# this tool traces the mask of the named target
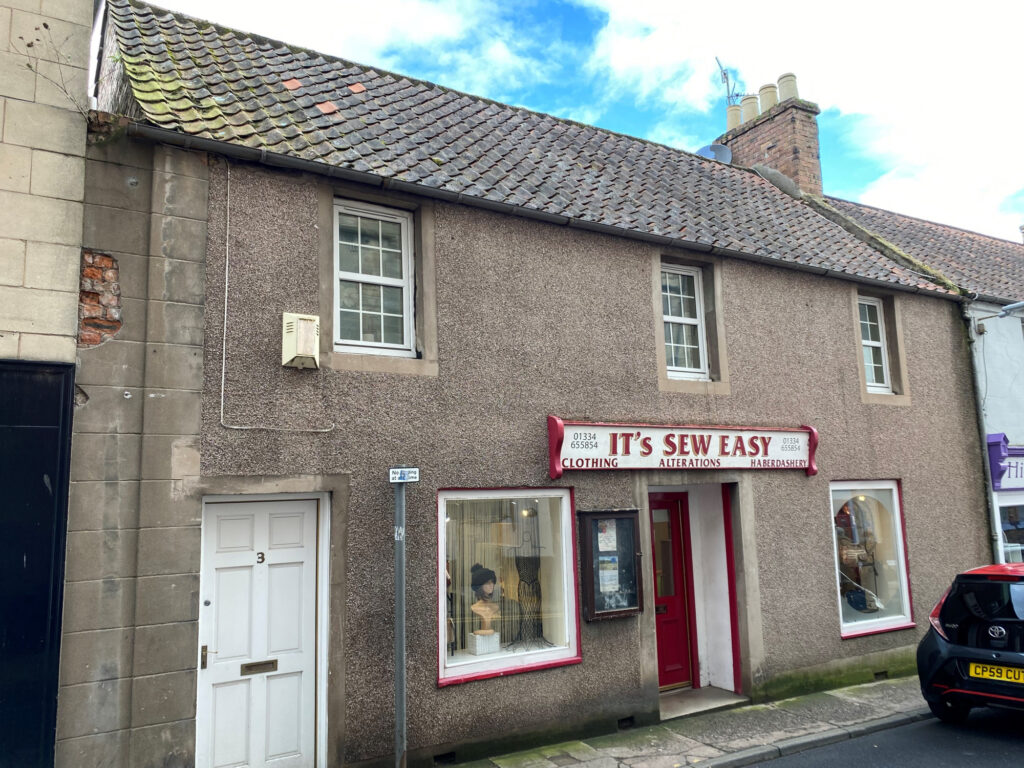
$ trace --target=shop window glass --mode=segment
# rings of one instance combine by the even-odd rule
[[[855,635],[912,626],[907,584],[907,575],[903,529],[897,486],[893,481],[836,482],[831,485],[831,511],[834,534],[840,614],[843,635]]]
[[[439,493],[440,683],[444,684],[579,661],[578,630],[570,492],[559,488],[497,491],[443,491]]]
[[[1022,562],[1022,549],[1024,549],[1024,504],[1001,506],[1000,511],[1002,534],[1002,543],[1004,562],[1011,563],[1017,563]]]

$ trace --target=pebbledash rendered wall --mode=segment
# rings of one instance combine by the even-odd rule
[[[325,491],[331,493],[331,590],[328,707],[328,764],[392,760],[392,493],[385,470],[399,463],[421,467],[421,482],[408,487],[409,746],[415,759],[522,736],[614,727],[618,718],[654,719],[658,710],[653,591],[645,573],[647,609],[640,617],[582,624],[582,664],[438,688],[437,683],[437,490],[454,487],[572,486],[577,510],[645,506],[648,486],[734,483],[743,685],[749,691],[790,675],[868,663],[881,672],[916,643],[932,604],[956,570],[986,561],[981,470],[963,329],[955,302],[897,292],[910,394],[905,405],[866,404],[860,392],[854,283],[734,260],[717,261],[729,394],[690,394],[661,390],[653,276],[662,255],[689,256],[652,245],[235,162],[116,137],[90,149],[86,180],[86,247],[115,258],[119,270],[124,323],[111,340],[81,351],[58,737],[58,766],[187,766],[193,763],[201,505],[203,495]],[[400,362],[324,353],[319,371],[280,366],[281,312],[316,313],[329,325],[331,205],[335,197],[418,208],[422,360]],[[546,418],[549,413],[573,420],[816,427],[821,435],[817,477],[798,472],[570,472],[554,483],[548,472]],[[841,641],[836,605],[829,480],[897,479],[901,482],[916,629]]]
[[[202,476],[343,475],[352,478],[347,508],[335,504],[334,570],[343,559],[332,621],[331,681],[344,683],[344,699],[331,698],[331,750],[340,763],[388,757],[392,724],[392,492],[385,469],[402,463],[421,467],[421,482],[408,488],[409,747],[419,755],[438,754],[448,746],[657,712],[653,604],[640,617],[582,625],[582,664],[437,688],[437,489],[460,487],[573,486],[577,510],[645,506],[648,485],[736,482],[744,686],[749,688],[796,671],[828,669],[846,660],[903,658],[926,627],[928,612],[956,570],[987,562],[981,466],[965,337],[956,302],[893,292],[901,323],[909,395],[898,405],[869,404],[861,393],[855,283],[734,260],[719,261],[729,395],[686,394],[659,389],[660,321],[653,309],[654,270],[668,251],[652,245],[439,202],[431,202],[234,163],[211,162],[203,428],[200,455]],[[377,360],[324,354],[320,372],[285,369],[279,364],[281,312],[317,313],[329,324],[331,204],[334,197],[421,207],[419,259],[427,265],[418,300],[427,307],[428,353],[403,373],[391,373]],[[821,435],[816,477],[799,472],[570,472],[554,483],[548,473],[546,415],[580,420],[723,425],[815,426]],[[829,481],[896,478],[901,484],[916,629],[841,640],[837,613]],[[221,393],[226,232],[229,246],[227,344]],[[333,431],[298,433],[223,428],[228,425]],[[436,360],[429,338],[436,325]]]

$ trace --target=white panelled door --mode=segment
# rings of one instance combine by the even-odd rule
[[[216,502],[204,504],[199,633],[200,657],[197,685],[196,768],[252,767],[313,768],[315,762],[316,686],[316,619],[318,502],[314,499],[241,502]]]

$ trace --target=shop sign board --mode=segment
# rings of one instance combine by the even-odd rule
[[[989,458],[993,489],[997,491],[1016,490],[1024,490],[1024,445],[1010,445],[1007,436],[1003,433],[992,433],[987,436]]]
[[[1022,450],[1020,455],[1015,456],[1011,455],[1005,460],[1005,471],[1000,480],[999,490],[1012,489],[1024,489],[1024,450]]]
[[[567,470],[675,469],[802,469],[809,475],[816,475],[815,453],[818,440],[817,430],[809,426],[793,428],[686,425],[682,426],[564,421],[551,414],[548,419],[549,455],[549,473],[556,480]]]

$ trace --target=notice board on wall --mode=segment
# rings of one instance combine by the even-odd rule
[[[642,611],[642,575],[640,568],[639,509],[605,510],[580,512],[584,617],[587,621],[633,615]]]

